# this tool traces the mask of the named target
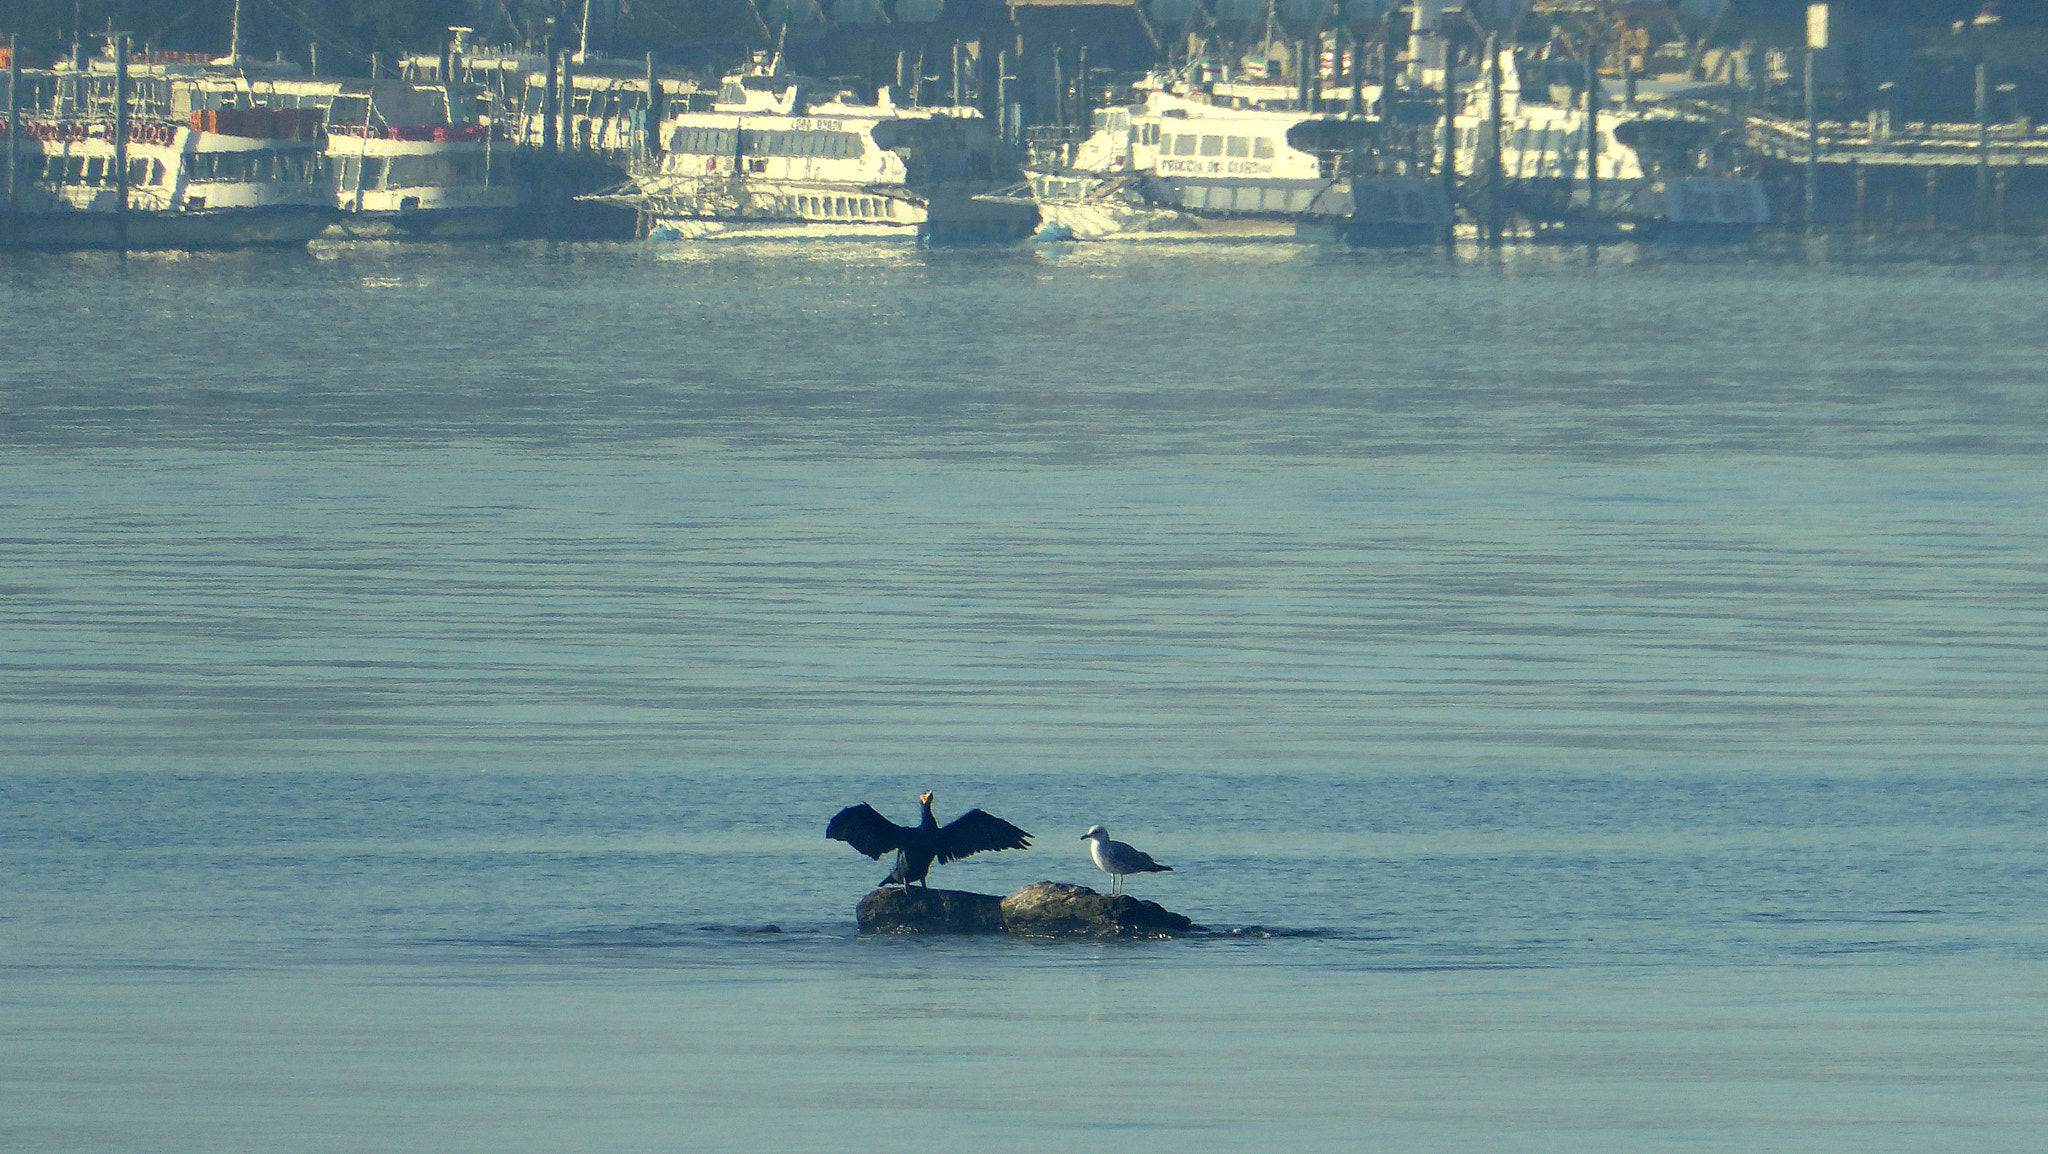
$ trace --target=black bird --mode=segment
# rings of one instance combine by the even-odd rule
[[[941,828],[932,813],[933,794],[928,791],[919,795],[922,817],[917,827],[902,827],[890,821],[864,802],[844,809],[831,819],[825,836],[848,843],[859,852],[874,859],[891,850],[898,852],[894,868],[880,885],[922,883],[928,887],[927,875],[934,862],[944,863],[979,852],[1029,848],[1030,835],[1017,826],[974,808]]]

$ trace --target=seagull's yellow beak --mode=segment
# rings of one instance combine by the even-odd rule
[[[923,804],[929,804],[933,801],[934,795],[931,791],[927,791],[919,794],[919,801]]]

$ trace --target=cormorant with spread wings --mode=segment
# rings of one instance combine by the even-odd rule
[[[934,862],[944,863],[979,852],[1029,848],[1030,833],[975,808],[941,828],[932,813],[933,794],[928,791],[920,794],[921,820],[917,827],[903,827],[891,822],[866,803],[846,807],[831,819],[825,836],[848,843],[859,852],[874,859],[893,849],[898,854],[893,871],[880,885],[921,883],[928,886],[927,875]]]

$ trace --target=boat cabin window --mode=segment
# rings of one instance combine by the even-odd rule
[[[1268,159],[1275,157],[1275,148],[1273,142],[1266,138],[1253,138],[1253,154],[1255,158]]]
[[[688,154],[730,156],[736,151],[733,130],[698,127],[679,127],[672,133],[667,151]]]
[[[452,187],[482,184],[484,179],[483,156],[478,153],[452,156],[395,156],[390,159],[385,178],[386,188],[421,187]]]
[[[306,152],[279,153],[267,150],[242,152],[196,153],[189,158],[188,181],[196,183],[227,182],[307,182],[317,176],[317,166],[311,154]]]
[[[857,133],[833,131],[785,131],[746,129],[736,143],[733,129],[685,127],[675,129],[669,140],[669,152],[702,155],[732,156],[737,142],[740,151],[749,156],[768,156],[856,158],[865,154],[860,137]]]
[[[1250,156],[1250,142],[1248,138],[1236,136],[1226,138],[1225,154],[1230,157],[1242,158]]]
[[[1177,135],[1172,138],[1172,154],[1176,156],[1190,156],[1195,154],[1198,142],[1198,137],[1190,135]]]
[[[1205,135],[1200,138],[1200,155],[1207,157],[1219,156],[1223,154],[1223,146],[1224,142],[1222,136],[1211,136]]]
[[[742,151],[750,156],[857,157],[863,153],[858,135],[853,133],[830,131],[777,131],[744,129]]]
[[[1138,143],[1146,145],[1157,145],[1160,140],[1160,127],[1155,123],[1139,125]]]

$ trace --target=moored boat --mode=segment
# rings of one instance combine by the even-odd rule
[[[1040,147],[1025,167],[1028,189],[1049,229],[1079,240],[1125,240],[1170,237],[1329,239],[1340,236],[1354,208],[1348,157],[1369,134],[1367,121],[1310,113],[1227,107],[1193,96],[1153,89],[1142,103],[1096,111],[1090,135],[1076,144]]]
[[[1660,92],[1641,85],[1634,99],[1618,100],[1603,86],[1596,87],[1594,106],[1589,116],[1583,83],[1533,95],[1513,54],[1503,52],[1499,152],[1504,207],[1520,216],[1534,239],[1743,239],[1771,220],[1763,184],[1733,172],[1715,156],[1715,125],[1680,110],[1684,89]],[[1473,76],[1463,111],[1455,121],[1457,165],[1470,190],[1485,180],[1492,133],[1488,90]]]
[[[37,116],[24,120],[22,137],[10,151],[18,160],[15,204],[0,216],[0,245],[15,248],[207,248],[304,244],[324,229],[333,213],[319,152],[317,117],[294,112],[201,110],[184,125],[160,119],[130,118],[123,140],[119,122],[111,118]]]
[[[1030,233],[1037,220],[1033,207],[986,195],[1013,181],[1015,173],[991,126],[971,107],[914,108],[897,105],[885,90],[871,103],[771,70],[728,78],[708,108],[681,110],[660,121],[661,152],[633,164],[629,181],[617,190],[588,198],[634,207],[651,235],[690,238],[738,235],[893,238],[939,243],[1016,240]]]
[[[400,81],[214,76],[191,82],[195,100],[202,103],[317,112],[321,119],[323,170],[335,210],[330,237],[386,239],[440,239],[500,236],[513,226],[524,198],[512,174],[513,154],[501,129],[483,121],[467,101],[446,86]]]

